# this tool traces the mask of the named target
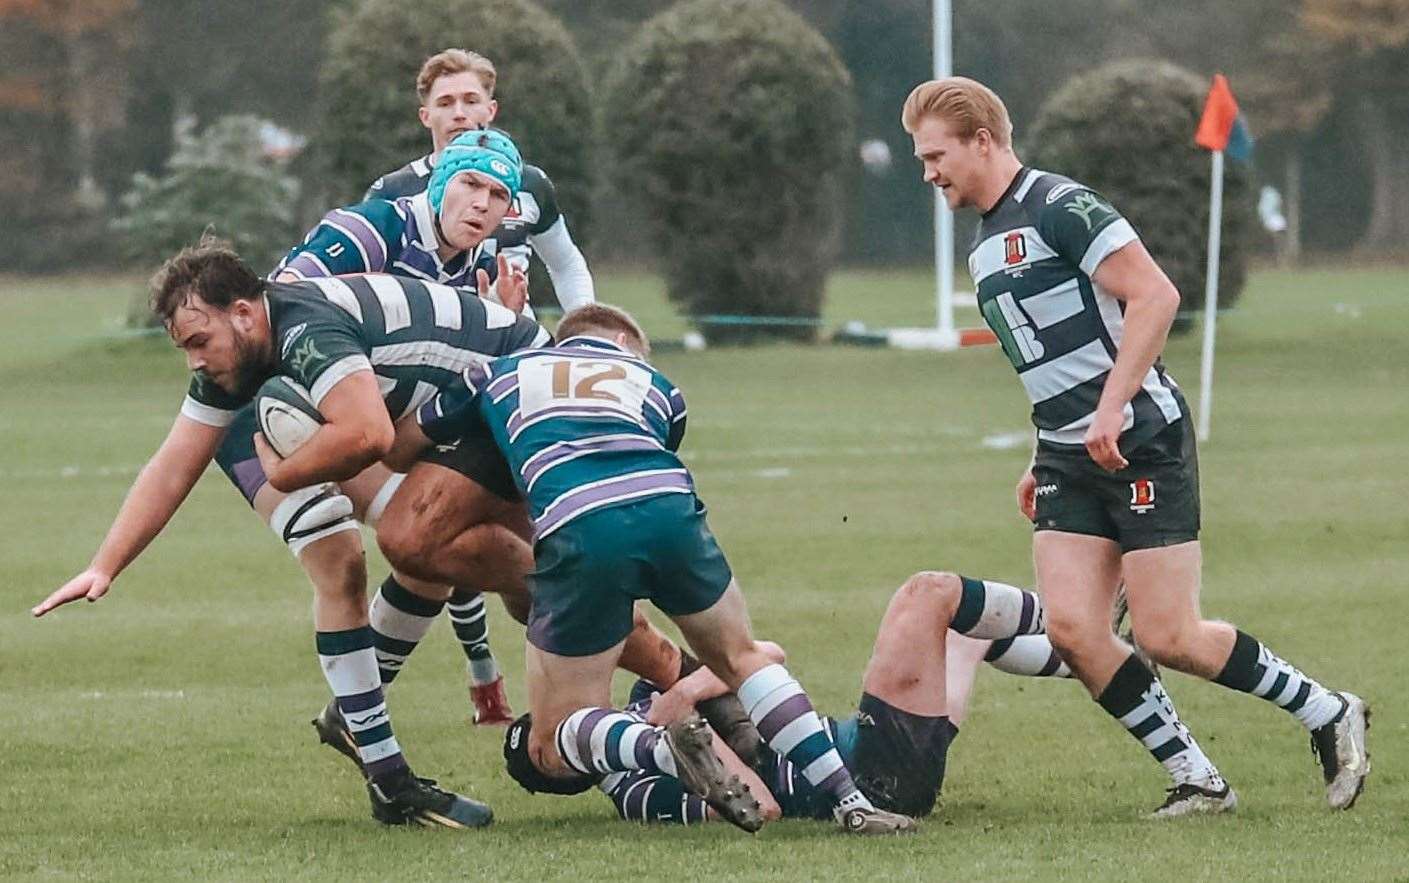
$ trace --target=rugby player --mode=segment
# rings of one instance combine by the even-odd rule
[[[431,135],[432,152],[374,180],[362,199],[398,200],[425,192],[445,146],[462,133],[490,126],[500,109],[495,94],[498,74],[491,60],[473,51],[451,47],[426,59],[416,78],[419,120]],[[558,301],[565,311],[595,301],[594,282],[584,256],[570,235],[566,217],[559,208],[553,183],[540,167],[525,163],[520,186],[505,217],[493,234],[497,253],[506,255],[515,267],[526,271],[531,254],[537,254],[546,268]],[[480,593],[471,589],[455,589],[444,607],[467,659],[475,724],[508,724],[512,716],[500,671],[489,647],[484,602]],[[372,625],[378,637],[378,653],[384,664],[384,677],[394,677],[405,658],[401,652],[409,639],[414,641],[429,609],[392,585],[373,602]],[[408,622],[413,627],[409,631],[399,628]]]
[[[821,718],[858,786],[880,808],[918,817],[932,812],[945,774],[947,753],[964,718],[977,669],[984,659],[1005,671],[1026,676],[1068,678],[1071,674],[1042,632],[1042,611],[1037,596],[1007,585],[940,572],[914,574],[891,596],[863,680],[858,712],[846,718]],[[714,745],[726,768],[738,774],[760,797],[763,817],[828,818],[831,808],[794,764],[766,749],[745,763],[721,740]],[[638,771],[605,775],[597,786],[611,798],[621,818],[628,821],[694,824],[715,815],[701,799],[687,792],[675,777]],[[728,691],[725,684],[704,668],[664,691],[638,680],[627,710],[649,724],[668,725],[687,715],[697,704]],[[525,715],[506,736],[505,761],[514,764],[519,756],[511,744],[528,733],[531,723]],[[785,662],[781,646],[761,640],[758,645],[777,663]]]
[[[168,522],[215,454],[235,417],[268,378],[284,374],[307,388],[325,421],[303,447],[281,460],[256,436],[265,483],[253,501],[295,553],[314,583],[316,644],[324,675],[351,729],[365,770],[374,818],[386,824],[421,824],[460,828],[485,826],[493,819],[489,807],[441,789],[412,773],[392,731],[368,624],[365,562],[354,516],[364,518],[371,499],[357,479],[391,449],[393,418],[416,408],[468,363],[551,340],[543,327],[469,291],[399,277],[376,275],[282,283],[263,280],[222,243],[207,241],[168,260],[153,279],[152,305],[194,373],[187,396],[165,441],[139,475],[89,567],[32,609],[36,617],[82,597],[95,602]],[[482,573],[495,575],[494,588],[522,594],[521,561],[498,550],[523,542],[504,524],[480,524]],[[440,460],[479,477],[486,461]]]
[[[572,311],[559,323],[559,344],[468,368],[461,386],[450,387],[420,408],[417,421],[402,421],[389,463],[486,425],[506,458],[532,512],[535,541],[527,666],[532,720],[538,723],[520,743],[528,758],[514,768],[538,790],[591,786],[598,774],[639,770],[675,775],[731,821],[751,831],[761,824],[756,801],[727,777],[698,718],[689,718],[663,731],[610,707],[610,678],[633,626],[634,602],[648,599],[677,623],[694,652],[738,697],[767,745],[794,764],[829,801],[836,820],[849,832],[868,834],[913,831],[913,819],[876,808],[856,786],[800,685],[752,639],[742,593],[708,526],[689,473],[676,454],[685,432],[686,407],[680,391],[648,363],[649,341],[634,319],[619,309],[595,303]]]
[[[1151,257],[1133,227],[1097,192],[1067,177],[1025,167],[1013,151],[1009,115],[1000,98],[979,82],[955,76],[920,84],[908,96],[901,115],[927,182],[939,188],[950,208],[972,207],[983,215],[968,259],[980,307],[1032,401],[1037,436],[1034,457],[1015,488],[1019,511],[1034,523],[1034,560],[1052,642],[1100,705],[1149,750],[1174,781],[1157,817],[1232,810],[1237,797],[1179,718],[1158,678],[1109,629],[1112,599],[1123,577],[1135,636],[1155,662],[1273,702],[1306,727],[1323,772],[1329,806],[1339,810],[1352,806],[1369,771],[1366,702],[1352,693],[1330,691],[1231,624],[1203,619],[1198,604],[1201,565],[1198,469],[1192,423],[1185,399],[1158,359],[1179,303],[1178,291]]]

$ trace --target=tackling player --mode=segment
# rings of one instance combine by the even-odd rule
[[[90,566],[33,609],[35,617],[82,597],[95,602],[168,522],[214,456],[234,418],[266,379],[282,373],[306,387],[325,421],[304,446],[282,461],[256,437],[267,483],[265,502],[280,498],[267,515],[313,579],[318,658],[337,705],[350,723],[365,770],[374,818],[386,824],[424,824],[460,828],[487,825],[493,816],[487,806],[442,790],[411,772],[391,728],[368,624],[365,563],[354,515],[366,518],[367,495],[358,493],[358,477],[388,452],[393,438],[393,418],[417,407],[473,360],[547,342],[550,336],[539,324],[466,291],[392,276],[366,276],[284,283],[261,280],[223,243],[205,242],[170,259],[153,279],[152,305],[194,372],[186,399],[165,441],[139,475]],[[484,557],[497,566],[495,587],[522,595],[522,561],[498,551],[522,543],[503,522],[479,525],[486,542]],[[481,481],[501,460],[454,458],[448,461],[471,482]]]
[[[1017,485],[1018,508],[1035,526],[1033,546],[1038,585],[1048,611],[1050,638],[1098,703],[1146,747],[1174,781],[1157,817],[1232,810],[1236,795],[1181,722],[1159,680],[1109,629],[1112,600],[1123,577],[1134,634],[1155,662],[1273,702],[1306,727],[1324,774],[1328,804],[1337,810],[1352,806],[1369,771],[1366,703],[1352,693],[1330,691],[1229,623],[1202,619],[1198,603],[1201,564],[1198,473],[1194,438],[1187,403],[1159,361],[1180,295],[1147,251],[1131,224],[1095,191],[1066,177],[1024,167],[1012,149],[1010,119],[1000,98],[979,82],[957,76],[923,83],[910,92],[901,115],[927,182],[940,189],[950,208],[972,207],[983,214],[968,260],[981,310],[1031,399],[1037,436],[1034,458]]]
[[[420,409],[417,422],[402,421],[389,462],[487,425],[530,505],[535,537],[527,666],[532,719],[539,723],[525,744],[529,760],[521,769],[550,791],[610,772],[641,770],[676,775],[731,821],[752,831],[760,822],[755,801],[726,780],[696,718],[662,731],[610,707],[610,678],[631,628],[634,602],[648,599],[678,624],[692,649],[736,694],[769,747],[803,770],[806,779],[828,797],[836,820],[849,832],[872,834],[913,830],[912,819],[878,809],[858,790],[800,685],[752,639],[741,591],[708,526],[688,472],[676,455],[684,434],[686,411],[682,393],[647,362],[649,342],[635,320],[621,310],[596,303],[568,313],[559,325],[560,343],[468,369],[462,386],[451,387]]]

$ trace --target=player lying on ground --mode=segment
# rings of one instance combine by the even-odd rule
[[[528,739],[529,771],[546,789],[589,786],[602,772],[642,770],[674,774],[731,821],[750,831],[761,825],[757,802],[726,773],[711,748],[708,727],[694,716],[662,732],[610,707],[610,678],[632,626],[633,604],[648,599],[678,624],[692,650],[736,693],[764,739],[830,798],[837,820],[849,831],[875,833],[911,830],[911,819],[875,809],[855,785],[800,685],[751,638],[743,596],[705,520],[690,474],[676,455],[685,430],[686,408],[680,391],[647,362],[648,339],[629,314],[597,303],[572,311],[559,324],[560,343],[468,369],[462,385],[448,389],[420,409],[417,422],[401,421],[390,462],[456,437],[471,427],[486,425],[507,460],[532,512],[535,538],[527,670],[532,719],[539,722]]]
[[[951,573],[924,572],[913,575],[893,594],[876,637],[873,653],[864,673],[858,712],[846,718],[821,717],[860,790],[879,808],[918,817],[931,813],[943,782],[947,752],[963,720],[977,669],[984,659],[1005,671],[1026,676],[1068,678],[1072,675],[1042,632],[1041,604],[1035,595],[1001,583],[969,579]],[[829,801],[815,789],[795,764],[765,747],[742,757],[731,748],[739,739],[716,739],[715,748],[726,768],[740,776],[761,799],[763,817],[828,818],[831,813]],[[665,774],[638,771],[605,775],[598,785],[612,800],[623,820],[691,824],[716,815],[702,800],[684,789],[678,779]],[[627,710],[644,723],[663,727],[687,716],[697,704],[727,691],[727,685],[703,668],[663,692],[645,681],[638,681]],[[506,735],[505,758],[516,779],[529,779],[519,773],[526,760],[519,746],[528,739],[532,725],[527,715],[517,720]],[[782,649],[769,641],[758,643],[776,664],[784,661]]]
[[[1194,436],[1185,399],[1158,360],[1179,303],[1179,293],[1149,254],[1132,226],[1094,191],[1068,178],[1024,167],[1012,150],[1012,127],[1001,99],[981,83],[958,77],[922,83],[907,97],[901,117],[929,183],[941,189],[951,209],[972,206],[983,215],[969,260],[980,307],[1031,398],[1037,438],[1033,461],[1017,485],[1019,509],[1035,524],[1034,559],[1052,641],[1099,704],[1143,744],[1171,775],[1174,785],[1157,815],[1164,817],[1234,809],[1235,794],[1180,720],[1159,680],[1107,626],[1114,593],[1123,578],[1134,634],[1155,662],[1264,699],[1289,712],[1307,729],[1323,770],[1328,804],[1337,810],[1352,806],[1369,771],[1366,703],[1352,693],[1330,691],[1229,623],[1202,619],[1198,602],[1201,564],[1198,472]]]

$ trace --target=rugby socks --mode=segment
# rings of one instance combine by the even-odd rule
[[[406,660],[426,634],[444,607],[444,602],[426,599],[412,593],[400,584],[393,575],[388,575],[372,601],[369,614],[371,631],[375,634],[375,648],[382,684],[391,685]]]
[[[1021,676],[1068,678],[1073,676],[1070,669],[1057,653],[1046,634],[1020,636],[994,640],[985,656],[985,661],[1002,671]]]
[[[615,773],[604,779],[600,786],[612,800],[622,820],[644,823],[699,824],[709,820],[708,807],[704,799],[686,791],[678,779],[642,771]]]
[[[1098,703],[1130,732],[1170,774],[1176,785],[1190,783],[1217,791],[1225,785],[1222,777],[1198,745],[1178,716],[1165,690],[1149,669],[1133,653],[1116,672],[1109,684],[1097,699]]]
[[[1342,699],[1277,656],[1252,636],[1238,630],[1234,646],[1229,659],[1215,680],[1218,684],[1265,699],[1286,710],[1309,730],[1314,730],[1337,719],[1346,705]]]
[[[874,808],[857,787],[801,686],[781,664],[770,664],[745,679],[736,693],[763,738],[772,750],[796,766],[812,786],[830,796],[839,813],[855,808]]]
[[[316,632],[316,644],[320,665],[354,740],[367,777],[372,779],[407,768],[407,764],[393,733],[380,678],[372,628],[364,626],[344,631]]]
[[[573,712],[558,726],[555,738],[559,753],[569,767],[582,774],[603,774],[641,770],[673,776],[677,776],[677,767],[664,736],[664,728],[647,725],[637,716],[613,709],[586,707]]]
[[[501,675],[488,643],[487,613],[482,593],[470,590],[455,589],[447,606],[454,631],[467,658],[471,685],[484,686],[494,683]]]
[[[949,627],[954,631],[977,638],[1000,639],[1023,635],[1041,634],[1045,632],[1045,616],[1040,599],[1033,593],[999,582],[973,579],[961,576],[962,592],[959,606]]]

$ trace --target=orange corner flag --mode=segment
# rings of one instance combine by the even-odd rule
[[[1221,74],[1216,74],[1207,96],[1202,116],[1195,135],[1195,141],[1199,146],[1212,151],[1222,151],[1227,148],[1239,115],[1239,109],[1225,76]]]

